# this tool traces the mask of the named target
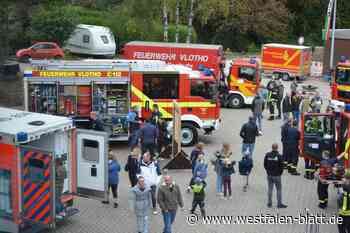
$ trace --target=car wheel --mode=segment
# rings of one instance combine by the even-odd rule
[[[196,127],[189,123],[183,123],[181,129],[181,142],[182,146],[191,146],[197,143],[198,141],[198,132],[196,128]]]
[[[229,97],[229,99],[228,104],[229,108],[233,108],[237,109],[238,108],[242,108],[244,103],[244,101],[242,97],[236,94],[234,94]]]

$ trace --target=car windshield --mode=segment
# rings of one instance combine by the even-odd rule
[[[191,96],[200,96],[206,99],[215,100],[216,100],[218,90],[217,83],[214,81],[210,80],[192,80],[191,85]]]
[[[336,72],[336,76],[335,79],[337,84],[345,84],[350,85],[350,68],[338,67]]]

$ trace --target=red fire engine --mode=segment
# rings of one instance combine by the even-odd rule
[[[157,60],[161,60],[166,62],[170,64],[180,64],[188,66],[195,70],[199,69],[201,65],[209,69],[213,70],[216,77],[220,77],[222,70],[222,64],[224,64],[224,60],[223,47],[220,45],[194,44],[177,43],[155,42],[133,41],[124,45],[122,52],[122,58],[126,59]]]
[[[198,130],[201,129],[207,134],[218,128],[220,120],[220,105],[217,99],[217,82],[213,76],[206,76],[202,73],[180,65],[169,65],[159,61],[100,60],[87,60],[85,61],[33,61],[31,70],[25,71],[24,85],[26,110],[72,116],[76,122],[88,122],[91,111],[99,113],[104,122],[104,127],[110,136],[110,140],[119,141],[128,140],[128,131],[126,116],[131,106],[139,106],[139,116],[144,119],[150,116],[155,104],[159,107],[162,117],[168,120],[172,119],[172,104],[175,99],[181,108],[182,134],[182,145],[192,145],[198,141]]]
[[[340,101],[347,103],[350,103],[350,61],[347,60],[343,58],[341,62],[337,65],[336,71],[332,80],[331,89],[332,95],[332,99]]]
[[[227,88],[222,97],[221,100],[222,105],[232,108],[240,108],[244,105],[250,105],[258,92],[261,80],[260,81],[259,61],[254,58],[249,59],[235,59],[232,64],[230,68],[229,74],[227,80]]]

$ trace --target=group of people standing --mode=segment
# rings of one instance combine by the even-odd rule
[[[167,122],[162,118],[162,114],[159,110],[158,104],[154,104],[152,114],[149,118],[145,119],[145,122],[141,123],[139,117],[138,110],[137,106],[133,106],[127,116],[127,120],[129,125],[129,146],[131,149],[140,144],[141,146],[142,153],[149,151],[152,157],[161,153],[170,142],[169,141],[168,133],[167,128]]]

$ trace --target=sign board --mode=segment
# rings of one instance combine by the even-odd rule
[[[32,72],[32,76],[35,77],[43,77],[47,78],[60,77],[65,78],[63,77],[70,78],[75,78],[102,77],[100,78],[117,77],[128,76],[128,72],[112,71],[57,71],[52,71],[54,70],[46,71],[41,71],[33,70]]]
[[[181,109],[179,105],[175,100],[173,103],[173,128],[172,147],[172,156],[175,157],[180,151],[181,153],[181,143],[182,139],[181,134]]]

